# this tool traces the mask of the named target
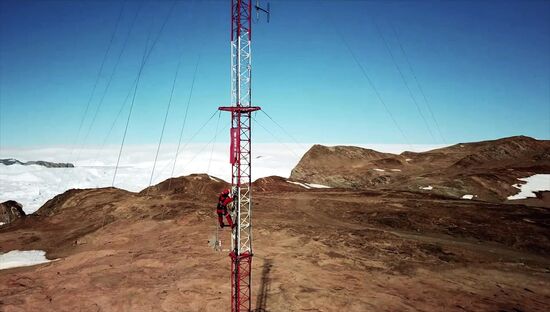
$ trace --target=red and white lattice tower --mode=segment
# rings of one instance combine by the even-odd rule
[[[252,106],[251,97],[251,29],[252,9],[265,11],[257,6],[253,7],[250,0],[232,0],[231,9],[231,106],[219,107],[219,110],[231,112],[230,147],[230,160],[232,167],[232,177],[231,181],[234,204],[233,216],[236,226],[232,231],[232,242],[230,255],[231,261],[231,312],[249,312],[251,308],[251,273],[253,252],[252,247],[252,201],[251,178],[251,113],[260,109],[260,107]]]

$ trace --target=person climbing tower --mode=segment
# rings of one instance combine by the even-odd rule
[[[234,224],[229,213],[228,214],[227,205],[233,201],[232,197],[230,195],[230,190],[228,189],[224,189],[226,190],[223,190],[219,197],[216,211],[218,215],[218,219],[220,227],[223,228],[226,226],[223,221],[223,216],[226,216],[227,221],[229,226],[233,229],[236,225],[237,224]]]

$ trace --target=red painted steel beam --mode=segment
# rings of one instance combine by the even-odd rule
[[[255,106],[244,107],[242,106],[223,106],[218,108],[218,110],[222,111],[235,112],[240,113],[244,113],[256,111],[261,110],[261,107]]]

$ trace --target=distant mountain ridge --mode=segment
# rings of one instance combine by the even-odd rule
[[[503,201],[510,195],[517,193],[517,189],[512,185],[519,183],[517,179],[537,174],[550,174],[550,140],[539,140],[524,136],[515,136],[494,140],[459,144],[420,153],[407,151],[400,154],[381,153],[373,150],[350,146],[341,146],[329,147],[315,144],[304,156],[292,171],[290,178],[294,180],[345,188],[387,188],[414,191],[427,191],[436,194],[457,198],[467,195],[479,199],[491,201]]]
[[[24,166],[33,165],[37,165],[49,168],[74,168],[74,165],[70,163],[59,163],[44,161],[38,160],[40,161],[33,161],[23,162],[13,158],[10,158],[6,159],[0,159],[0,164],[3,164],[7,166],[19,164],[20,165],[26,165]]]

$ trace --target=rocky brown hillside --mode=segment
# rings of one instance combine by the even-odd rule
[[[222,179],[205,174],[190,174],[192,175],[168,179],[156,185],[147,188],[138,193],[141,195],[148,195],[183,196],[195,198],[204,198],[206,197],[216,199],[219,192],[225,188],[229,187],[229,184]]]
[[[291,174],[291,179],[327,185],[335,187],[362,188],[394,188],[413,191],[426,191],[447,196],[459,198],[470,193],[478,199],[494,201],[501,201],[518,191],[512,185],[518,183],[517,178],[529,176],[538,173],[550,173],[550,140],[537,140],[523,135],[496,140],[471,143],[462,143],[447,147],[421,153],[405,152],[399,155],[377,152],[372,150],[347,146],[328,147],[319,145],[313,146],[302,158]]]
[[[550,282],[548,278],[550,247],[548,209],[518,205],[457,200],[436,194],[385,189],[307,189],[279,177],[268,177],[254,182],[254,251],[252,291],[253,311],[546,311],[550,301]],[[139,193],[133,193],[114,188],[70,190],[50,200],[34,214],[0,228],[0,253],[16,250],[45,250],[47,258],[55,261],[34,266],[0,270],[0,311],[225,311],[230,301],[229,231],[217,228],[215,210],[218,192],[228,184],[206,175],[192,175],[163,182]],[[223,251],[214,251],[208,243],[217,232],[221,238]]]

